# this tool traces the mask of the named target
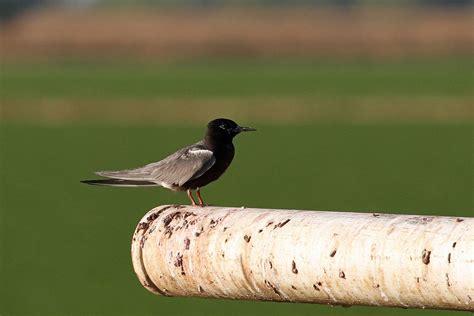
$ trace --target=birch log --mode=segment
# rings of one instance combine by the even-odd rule
[[[362,305],[465,310],[474,311],[474,218],[338,212],[302,211],[222,207],[198,207],[169,205],[155,208],[141,220],[134,234],[132,244],[132,258],[135,271],[141,283],[152,293],[167,296],[185,296],[320,303],[335,305]]]

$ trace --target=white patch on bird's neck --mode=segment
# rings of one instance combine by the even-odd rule
[[[209,150],[205,149],[190,149],[188,152],[188,154],[198,156],[200,156],[204,154],[206,155],[211,154],[213,153]]]

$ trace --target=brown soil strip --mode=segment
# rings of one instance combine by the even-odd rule
[[[0,122],[58,125],[89,123],[108,123],[128,125],[172,124],[190,125],[201,124],[214,117],[229,117],[239,121],[279,123],[340,122],[362,123],[381,122],[391,123],[410,122],[435,122],[439,123],[474,122],[473,102],[472,98],[402,98],[388,99],[374,98],[343,99],[339,100],[327,99],[283,98],[217,99],[198,99],[192,100],[170,99],[140,100],[112,100],[108,101],[65,99],[21,100],[4,100],[1,108]]]
[[[418,10],[374,9],[334,10],[318,8],[300,9],[244,10],[168,11],[149,10],[121,11],[59,11],[55,10],[33,11],[0,28],[0,36],[2,43],[1,57],[8,59],[30,58],[81,57],[145,57],[158,61],[163,58],[206,56],[275,56],[279,57],[296,56],[329,56],[333,57],[350,56],[437,56],[453,54],[469,54],[473,52],[474,34],[472,30],[472,10],[425,9]]]

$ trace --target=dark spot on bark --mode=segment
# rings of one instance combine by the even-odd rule
[[[179,212],[176,212],[169,214],[163,219],[164,227],[168,227],[171,222],[176,218],[180,219],[179,218],[181,217],[181,213]]]
[[[451,253],[449,253],[448,256],[448,263],[451,263]]]
[[[449,278],[449,274],[447,273],[444,275],[446,276],[447,286],[450,287],[451,286]]]
[[[379,217],[380,215],[381,214],[373,213],[372,216],[375,217]]]
[[[297,274],[298,274],[298,269],[297,269],[295,261],[293,259],[292,264],[292,273]]]
[[[416,281],[418,284],[420,280],[419,277],[416,277]]]
[[[245,234],[243,238],[247,243],[250,242],[251,238],[251,236],[246,235]]]
[[[269,261],[269,266],[271,270],[273,267],[272,263],[273,262]]]
[[[155,219],[159,217],[159,216],[163,211],[172,207],[174,206],[167,206],[162,209],[156,212],[151,214],[146,218],[146,222],[143,222],[138,225],[136,233],[137,231],[144,229],[148,229],[150,222],[155,220]]]
[[[263,231],[263,229],[259,229],[258,233],[264,232]]]
[[[279,223],[274,226],[274,229],[283,227],[284,226],[291,220],[289,219],[288,219],[284,221]]]
[[[275,222],[271,221],[265,226],[267,227],[273,224]]]
[[[320,291],[319,287],[315,284],[313,284],[313,286],[314,290],[319,291]]]
[[[227,237],[224,242],[227,243],[228,241]]]
[[[334,257],[337,251],[337,249],[335,249],[331,251],[330,256],[330,257]]]
[[[226,231],[228,227],[224,227],[223,229],[224,233]]]
[[[200,293],[204,292],[204,290],[202,286],[200,285],[198,285],[198,292]]]
[[[293,285],[291,285],[292,289],[296,290],[297,288]]]
[[[168,239],[172,236],[173,232],[171,227],[169,226],[167,227],[166,228],[164,234]]]
[[[455,248],[457,243],[458,242],[454,242],[452,246],[452,248]]]
[[[201,227],[200,231],[196,231],[195,234],[196,237],[199,237],[202,233],[204,230],[204,229],[205,228]]]
[[[472,297],[469,295],[467,295],[467,298],[471,301],[472,301]]]
[[[266,286],[271,288],[275,293],[276,294],[281,297],[281,294],[277,287],[267,280],[264,280],[264,282]]]
[[[407,223],[411,224],[420,225],[418,224],[425,225],[433,221],[434,219],[434,217],[426,217],[412,216],[414,217],[409,217],[406,221]]]
[[[319,286],[322,286],[322,282],[317,282],[318,287]]]
[[[150,214],[147,218],[147,222],[148,220],[149,222],[154,220],[158,217],[158,213],[152,213],[154,214]]]
[[[463,222],[464,220],[465,219],[458,218],[457,217],[456,222]]]
[[[190,216],[197,216],[197,214],[192,212],[185,212],[184,215],[184,219],[186,219]]]
[[[148,228],[149,224],[148,222],[143,222],[139,223],[139,224],[137,228],[137,233],[140,230],[146,230]]]
[[[183,255],[178,252],[175,260],[174,265],[176,267],[180,267],[181,269],[181,274],[184,275],[185,275],[185,273],[183,263]]]
[[[341,270],[339,273],[339,277],[343,279],[347,279],[346,278],[344,271]]]
[[[379,284],[375,284],[374,287],[375,288],[379,288],[381,286]]]
[[[225,257],[225,253],[223,251],[221,255],[222,257],[223,259]]]
[[[425,249],[422,252],[422,262],[426,265],[428,265],[430,263],[430,259],[431,251],[429,251]]]
[[[184,240],[185,249],[188,250],[189,250],[191,241],[190,240],[190,239],[186,237]]]
[[[279,224],[279,227],[282,227],[286,225],[290,220],[291,219],[288,219],[283,222],[284,223]]]
[[[432,222],[434,219],[434,217],[423,217],[422,219],[423,223],[427,224],[428,223]]]
[[[140,239],[140,248],[143,248],[144,247],[145,241],[148,239],[144,236],[142,236]]]
[[[176,261],[175,259],[174,266],[177,267],[181,267],[182,265],[182,260],[183,256],[178,252],[177,256],[176,257]]]
[[[211,229],[217,226],[223,219],[224,218],[219,218],[215,220],[213,219],[212,218],[209,225],[209,229],[210,227]]]
[[[188,221],[185,219],[184,219],[181,225],[175,226],[174,229],[176,231],[178,231],[185,227],[188,227]]]

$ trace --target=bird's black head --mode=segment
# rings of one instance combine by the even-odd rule
[[[256,131],[256,129],[248,127],[244,127],[240,126],[232,120],[223,118],[221,118],[210,121],[207,126],[207,132],[206,136],[211,137],[217,139],[225,139],[230,140],[238,134],[242,132],[251,131]]]

